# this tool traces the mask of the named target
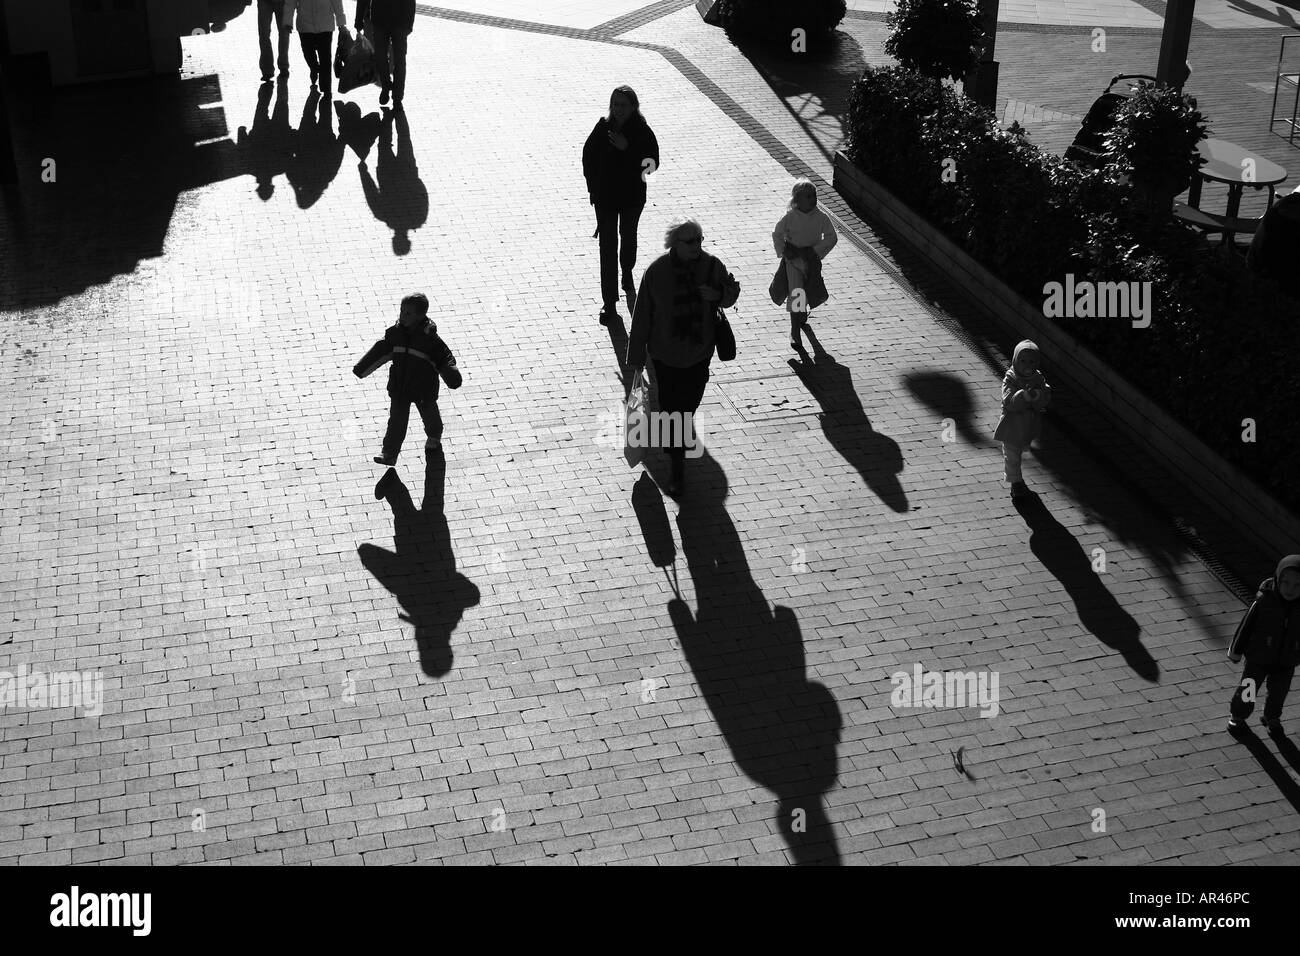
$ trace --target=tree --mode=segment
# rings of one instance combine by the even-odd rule
[[[884,46],[885,52],[896,59],[904,66],[937,80],[948,78],[955,80],[970,74],[979,63],[985,39],[977,0],[898,0],[897,8],[886,19],[890,34]]]

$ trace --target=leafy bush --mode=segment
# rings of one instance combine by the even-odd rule
[[[886,21],[890,34],[884,45],[885,52],[904,66],[934,79],[959,79],[965,76],[978,64],[985,39],[977,0],[898,0],[897,8],[887,16]]]
[[[845,151],[849,160],[938,227],[1031,303],[1042,303],[1044,286],[1072,273],[1079,282],[1151,282],[1152,324],[1139,330],[1123,319],[1061,319],[1068,331],[1227,460],[1233,462],[1294,510],[1300,511],[1300,432],[1292,424],[1300,399],[1300,373],[1292,368],[1300,347],[1300,303],[1284,295],[1273,282],[1256,280],[1240,258],[1225,256],[1220,249],[1168,217],[1152,219],[1142,188],[1129,184],[1122,172],[1151,188],[1138,170],[1160,147],[1132,147],[1123,166],[1087,171],[1033,147],[1016,127],[1003,131],[987,110],[909,69],[868,68],[850,93]],[[1186,145],[1201,119],[1163,92],[1134,113],[1140,127],[1167,130]],[[1154,186],[1165,191],[1196,170],[1181,147],[1170,166],[1180,178]],[[1241,441],[1244,418],[1255,419],[1258,442]],[[1158,121],[1145,119],[1147,107],[1166,116]],[[945,158],[957,175],[944,181]]]
[[[1188,188],[1204,160],[1197,150],[1197,144],[1206,136],[1207,127],[1193,99],[1175,88],[1157,86],[1143,81],[1116,114],[1114,125],[1104,139],[1111,161],[1149,201],[1168,212],[1174,196]]]
[[[834,31],[847,12],[846,0],[720,0],[718,10],[720,23],[728,33],[750,37],[764,42],[788,47],[793,41],[793,30],[803,29],[810,45],[815,45]]]

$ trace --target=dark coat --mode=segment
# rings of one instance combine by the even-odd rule
[[[360,30],[368,15],[376,28],[403,35],[413,33],[416,8],[415,0],[358,0],[357,11],[354,26]]]
[[[629,140],[628,149],[620,151],[608,142],[609,122],[604,116],[599,120],[584,144],[582,161],[589,194],[593,202],[600,205],[639,206],[646,204],[647,188],[644,174],[653,174],[660,166],[659,144],[652,130],[638,112],[625,122],[622,132]],[[645,160],[651,160],[653,165],[647,164]]]
[[[360,378],[366,377],[386,362],[392,361],[388,382],[388,392],[391,397],[411,401],[437,400],[439,390],[440,373],[446,377],[449,387],[458,388],[461,380],[453,354],[437,333],[434,323],[426,321],[423,325],[408,329],[399,322],[386,331],[383,339],[376,343],[354,368],[354,373]]]
[[[1284,601],[1277,590],[1277,581],[1283,570],[1294,568],[1300,571],[1300,556],[1290,556],[1282,561],[1275,576],[1264,580],[1259,587],[1255,599],[1238,628],[1229,651],[1230,658],[1235,660],[1244,654],[1249,664],[1265,668],[1270,671],[1286,670],[1300,665],[1300,600]]]

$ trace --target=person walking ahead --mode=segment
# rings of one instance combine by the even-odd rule
[[[354,27],[361,32],[367,20],[372,24],[375,50],[379,66],[381,83],[380,105],[386,105],[391,95],[394,108],[401,109],[405,90],[407,66],[408,37],[413,31],[416,8],[415,0],[359,0]]]
[[[318,86],[322,94],[328,99],[331,86],[332,52],[332,42],[335,25],[346,35],[347,25],[346,17],[341,0],[285,0],[283,28],[288,30],[294,23],[296,13],[301,48],[309,69],[312,87]]]

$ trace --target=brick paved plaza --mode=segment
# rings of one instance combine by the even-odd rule
[[[4,386],[0,564],[0,670],[102,674],[103,708],[0,708],[0,864],[405,863],[1285,864],[1300,862],[1300,749],[1257,734],[1237,743],[1223,729],[1238,670],[1224,659],[1243,597],[1274,565],[1200,508],[1133,443],[1102,428],[1082,396],[1060,393],[1025,474],[1042,501],[1020,514],[1007,496],[994,429],[1010,346],[947,282],[851,212],[827,187],[848,85],[867,63],[883,63],[884,3],[854,0],[832,63],[783,72],[739,50],[686,0],[472,0],[418,11],[403,119],[379,108],[375,86],[341,96],[321,114],[294,41],[288,84],[259,86],[255,16],[247,9],[219,33],[188,38],[179,80],[71,89],[14,112],[24,190],[0,222],[0,385]],[[598,325],[597,249],[580,161],[583,141],[620,83],[634,87],[663,152],[641,223],[638,274],[659,252],[672,215],[694,214],[712,251],[740,280],[737,361],[714,365],[701,414],[706,448],[679,503],[661,494],[666,459],[629,469],[617,438],[628,324]],[[373,496],[387,403],[380,374],[358,382],[351,369],[412,291],[425,290],[466,381],[441,397],[445,454],[425,453],[416,417],[388,500]],[[795,175],[813,176],[842,236],[824,268],[833,299],[814,314],[815,355],[795,360],[785,314],[768,300],[772,235]],[[1032,58],[1089,35],[1055,3],[1004,4],[1002,108],[1069,130],[1116,68],[1088,62],[1086,78],[1033,81]],[[916,669],[996,674],[996,710],[898,706],[891,675]],[[1282,6],[1203,0],[1191,59],[1213,73],[1213,37],[1258,50],[1266,75],[1286,23],[1241,24],[1229,11]],[[1092,0],[1125,55],[1154,71],[1161,3]],[[57,160],[56,182],[39,181],[44,159]]]

